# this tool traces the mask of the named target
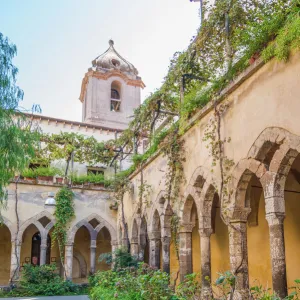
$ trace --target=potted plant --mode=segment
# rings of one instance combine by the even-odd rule
[[[63,175],[64,175],[63,171],[59,169],[57,169],[57,171],[55,175],[55,183],[58,184],[62,185],[64,183],[64,179]]]
[[[88,183],[89,182],[91,187],[96,188],[100,188],[104,187],[104,175],[102,174],[89,174],[87,175],[88,179]]]
[[[30,183],[36,183],[36,175],[34,170],[29,168],[28,168],[24,170],[23,170],[21,174],[24,179],[24,181],[26,181]]]
[[[87,179],[86,180],[86,176],[83,176],[71,175],[71,179],[72,183],[73,186],[82,187],[83,187],[83,186]]]
[[[58,174],[60,171],[59,169],[51,167],[40,167],[36,169],[35,168],[35,172],[37,176],[38,181],[51,182],[53,183],[53,179],[54,175]]]

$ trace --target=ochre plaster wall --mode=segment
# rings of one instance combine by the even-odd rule
[[[269,229],[268,224],[266,220],[265,213],[265,202],[264,197],[262,192],[259,200],[258,217],[258,226],[248,226],[247,231],[248,258],[249,270],[249,279],[250,285],[261,285],[265,287],[272,287],[272,278],[271,265],[270,252],[269,233]]]
[[[193,271],[194,273],[201,272],[201,263],[200,244],[200,237],[199,232],[198,221],[193,229],[192,234],[192,263]]]
[[[111,242],[111,238],[108,231],[106,229],[102,229],[98,234],[97,239],[96,259],[96,271],[103,270],[109,270],[110,268],[109,264],[108,266],[103,260],[103,262],[99,262],[99,256],[104,253],[108,253],[112,251]]]
[[[176,280],[175,279],[177,275],[178,270],[179,272],[179,261],[176,253],[176,249],[173,240],[170,245],[170,273],[172,280]]]
[[[220,214],[220,210],[218,207],[216,210],[215,228],[215,232],[211,236],[211,267],[212,281],[215,281],[219,277],[218,273],[222,273],[222,272],[230,270],[229,253],[229,245],[228,230],[226,226],[221,219]]]
[[[286,184],[285,201],[286,213],[286,217],[284,223],[285,247],[286,251],[286,255],[287,277],[289,287],[294,286],[294,280],[300,278],[300,259],[299,255],[300,243],[300,185],[291,173],[287,180]]]
[[[300,52],[292,55],[287,63],[279,62],[274,59],[261,67],[251,75],[234,90],[227,95],[223,101],[228,107],[221,120],[221,139],[230,138],[231,142],[225,144],[225,154],[236,165],[242,160],[248,157],[248,153],[256,140],[265,129],[272,127],[283,128],[293,134],[300,136],[299,116],[294,112],[300,111],[299,92],[299,76],[300,62]],[[207,147],[207,143],[203,142],[206,127],[215,111],[204,108],[200,119],[183,135],[186,161],[184,165],[184,176],[186,181],[180,188],[180,198],[171,208],[182,216],[182,208],[177,204],[185,201],[184,197],[187,187],[194,184],[191,179],[195,171],[200,167],[206,175],[213,177],[213,182],[219,185],[220,179],[219,168],[215,167],[212,174],[212,158]],[[260,199],[258,227],[248,227],[248,245],[250,277],[252,283],[255,277],[271,286],[271,275],[268,225],[265,219],[264,206],[264,200]],[[288,280],[290,285],[292,277],[297,277],[298,258],[293,258],[295,252],[298,247],[299,223],[297,216],[299,201],[296,200],[297,194],[292,195],[288,194],[286,198],[286,213],[285,226]],[[159,196],[161,192],[166,190],[165,183],[165,173],[167,166],[166,158],[158,155],[143,169],[143,180],[153,188],[147,200],[151,205],[143,208],[143,215],[147,218],[148,228],[152,220],[154,208],[159,206]],[[212,272],[213,280],[217,277],[217,272],[225,271],[230,269],[229,258],[228,231],[220,219],[220,211],[217,210],[216,231],[211,237]],[[127,194],[124,200],[126,222],[131,226],[137,211],[138,195],[138,188],[140,184],[140,172],[132,176],[133,193]],[[173,258],[171,254],[171,271],[173,268]],[[200,253],[194,259],[199,259]]]
[[[83,226],[83,227],[79,228],[76,234],[74,244],[73,253],[75,254],[76,252],[83,257],[87,267],[87,271],[86,275],[88,275],[90,271],[90,235],[87,229]],[[76,279],[80,278],[79,265],[76,259],[73,258],[73,278]]]
[[[11,248],[11,235],[9,230],[5,225],[1,225],[3,226],[0,226],[0,285],[6,285],[9,280],[10,276],[10,268]]]

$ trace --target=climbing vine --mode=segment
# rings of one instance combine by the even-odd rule
[[[54,226],[52,235],[53,239],[57,242],[59,248],[61,261],[64,267],[64,248],[66,244],[67,240],[67,236],[68,226],[75,215],[73,197],[74,199],[74,194],[72,190],[66,187],[62,187],[58,192],[55,197],[56,203],[54,215],[56,219]]]

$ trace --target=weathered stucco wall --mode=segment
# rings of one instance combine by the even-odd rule
[[[11,251],[11,245],[17,240],[20,245],[20,268],[23,264],[31,262],[32,252],[32,238],[35,233],[40,232],[42,239],[41,245],[46,242],[42,240],[49,234],[51,238],[51,230],[55,221],[53,214],[55,209],[54,207],[45,205],[45,200],[47,199],[50,192],[56,193],[60,187],[49,185],[35,185],[19,183],[17,193],[17,208],[19,220],[19,230],[17,235],[17,226],[15,208],[16,199],[15,192],[15,184],[10,184],[8,192],[7,208],[1,212],[4,220],[4,225],[0,229],[0,244],[4,246],[0,250],[0,284],[7,284],[10,278],[11,266],[11,256],[15,255]],[[96,248],[95,271],[108,268],[104,262],[98,264],[98,258],[101,253],[106,253],[111,251],[113,242],[116,241],[116,225],[117,213],[108,207],[114,203],[110,198],[111,191],[105,190],[87,190],[77,188],[73,189],[74,195],[75,216],[70,223],[68,231],[68,244],[72,245],[74,254],[73,265],[73,278],[78,279],[85,280],[91,269],[91,246],[94,239]],[[50,262],[56,261],[57,266],[60,267],[60,257],[57,244],[51,239],[52,248],[50,250]]]
[[[273,60],[262,66],[252,74],[246,75],[247,79],[239,83],[239,79],[231,85],[237,85],[222,101],[228,108],[221,118],[221,139],[230,138],[231,142],[225,144],[225,155],[234,161],[233,174],[242,174],[240,170],[242,165],[249,165],[250,174],[254,174],[258,169],[250,166],[251,159],[255,160],[254,164],[264,163],[265,169],[260,176],[267,172],[275,174],[276,157],[283,151],[290,138],[286,137],[279,138],[281,132],[285,132],[296,140],[300,135],[299,117],[296,112],[300,111],[299,91],[300,83],[300,54],[296,53],[291,56],[289,61],[285,63]],[[190,190],[197,190],[199,194],[195,193],[192,201],[196,202],[198,217],[202,214],[200,200],[200,193],[194,185],[197,174],[201,174],[206,182],[202,188],[208,188],[208,184],[218,187],[220,183],[219,169],[215,167],[212,172],[212,158],[204,140],[206,127],[214,113],[213,108],[208,105],[198,114],[202,117],[184,134],[186,162],[184,164],[184,173],[186,181],[181,187],[181,207],[175,204],[172,208],[179,216],[183,216]],[[274,249],[270,249],[270,237],[269,232],[271,224],[267,222],[265,204],[269,215],[271,209],[280,211],[281,204],[272,204],[274,198],[270,198],[271,187],[268,191],[268,181],[264,181],[264,191],[268,198],[265,202],[263,192],[254,194],[255,202],[260,202],[257,208],[251,205],[252,212],[247,237],[249,264],[250,284],[259,282],[270,287],[272,282],[271,257],[275,255]],[[138,187],[140,183],[140,173],[136,172],[132,179],[134,189],[133,193],[127,195],[125,201],[125,215],[129,230],[130,239],[132,235],[131,229],[134,219],[146,218],[150,240],[154,213],[157,209],[163,221],[165,208],[162,199],[166,189],[164,184],[165,180],[166,159],[159,155],[147,164],[143,171],[144,182],[152,186],[152,190],[148,200],[150,205],[144,205],[141,211],[137,210],[138,196]],[[299,219],[300,198],[296,192],[285,192],[283,199],[286,213],[284,228],[288,285],[292,285],[292,281],[299,276],[300,262],[295,256],[295,251],[300,245],[300,223]],[[210,236],[212,279],[217,277],[216,273],[230,269],[229,256],[230,243],[228,229],[221,219],[219,205],[216,209],[216,217],[213,222],[216,230]],[[201,261],[200,256],[200,243],[193,230],[192,239],[192,255],[193,267],[195,271],[200,270]],[[276,186],[287,190],[298,191],[300,187],[297,180],[292,185],[288,179],[286,185]],[[171,274],[176,268],[175,255],[171,252]],[[230,203],[234,208],[241,204],[233,196]],[[234,184],[238,185],[242,183],[238,178],[233,178]],[[290,171],[291,164],[278,161],[276,165],[283,164],[287,165]],[[252,223],[253,214],[257,214],[257,223]],[[276,148],[268,148],[269,144],[274,144]],[[258,156],[265,152],[264,159]],[[298,155],[293,154],[291,162]],[[298,171],[298,165],[291,168]],[[273,273],[273,282],[277,277]],[[122,227],[121,221],[117,226]],[[195,247],[196,242],[199,246]]]

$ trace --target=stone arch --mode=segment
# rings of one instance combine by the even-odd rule
[[[32,224],[36,226],[36,227],[39,231],[41,235],[42,239],[47,239],[48,231],[38,220],[42,218],[42,217],[46,217],[50,219],[51,221],[46,227],[50,224],[50,223],[55,221],[53,215],[47,211],[42,211],[42,212],[37,214],[24,222],[22,224],[20,227],[19,232],[17,237],[18,241],[22,241],[22,237],[25,230]]]
[[[92,225],[88,223],[86,219],[80,221],[74,226],[73,226],[69,234],[69,242],[73,243],[75,238],[75,236],[77,232],[81,227],[85,227],[88,231],[90,233],[90,237],[91,239],[95,239],[96,238],[96,234]]]
[[[193,223],[193,225],[195,225],[196,217],[192,212],[193,206],[195,206],[197,216],[199,216],[199,200],[198,203],[196,202],[195,197],[198,197],[197,199],[199,199],[199,193],[195,193],[195,191],[194,187],[189,186],[187,190],[186,191],[184,199],[185,199],[182,204],[180,211],[180,220],[182,225],[185,224],[185,225]]]
[[[103,227],[107,228],[110,234],[112,240],[116,240],[117,236],[115,228],[100,216],[96,214],[92,214],[80,221],[75,225],[73,226],[69,232],[69,242],[73,244],[75,236],[78,229],[83,226],[88,230],[90,234],[91,240],[95,240],[96,239],[98,234]],[[99,223],[95,228],[88,222],[94,219],[96,219]]]
[[[79,274],[78,278],[83,278],[87,277],[87,264],[84,258],[80,252],[76,251],[74,251],[73,256],[74,259],[77,260],[77,261],[79,265]]]
[[[13,241],[15,237],[15,229],[11,221],[6,218],[7,217],[1,216],[1,220],[2,219],[0,223],[2,223],[9,229],[11,236],[11,240]]]
[[[156,198],[156,199],[152,205],[149,217],[149,231],[152,231],[154,216],[155,212],[157,211],[159,216],[163,215],[164,207],[168,205],[167,201],[166,200],[166,194],[163,190],[159,192]]]
[[[232,192],[230,199],[230,212],[232,217],[235,214],[234,218],[238,217],[237,213],[238,214],[242,212],[246,208],[250,209],[250,204],[249,199],[246,194],[248,186],[253,175],[258,179],[264,187],[263,183],[262,178],[267,172],[265,165],[261,162],[252,158],[247,159],[242,159],[236,166],[232,174],[231,184],[229,188]]]

